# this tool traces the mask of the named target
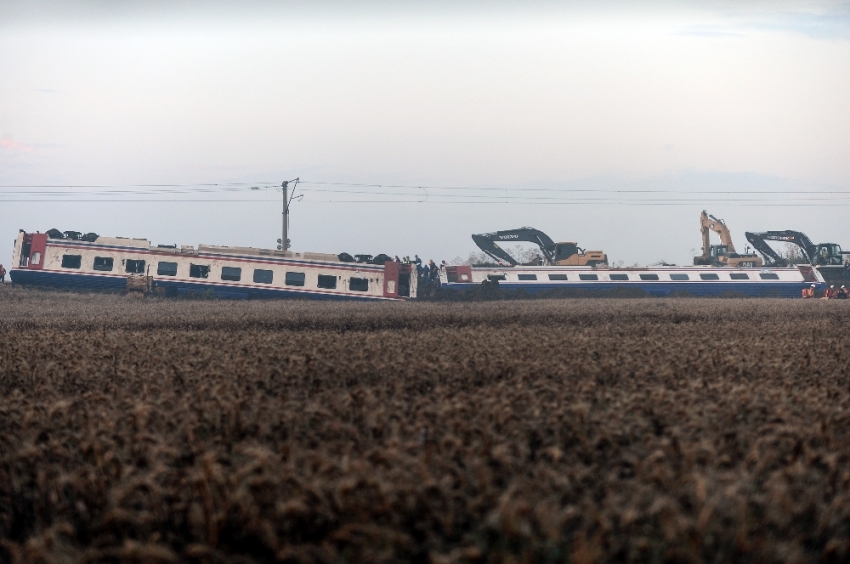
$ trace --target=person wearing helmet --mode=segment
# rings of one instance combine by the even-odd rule
[[[846,299],[850,298],[850,288],[848,288],[844,285],[842,285],[838,292],[838,294],[837,298],[840,299]]]

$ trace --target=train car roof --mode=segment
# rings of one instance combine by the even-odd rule
[[[63,238],[51,238],[51,241],[72,243],[76,245],[107,246],[141,249],[178,254],[197,254],[201,253],[240,256],[266,256],[282,258],[292,258],[330,262],[341,262],[338,255],[329,253],[299,252],[249,247],[200,244],[196,248],[192,245],[152,245],[149,239],[141,238],[132,238],[99,236],[93,242],[82,240]]]

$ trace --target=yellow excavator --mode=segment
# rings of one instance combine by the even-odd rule
[[[730,232],[724,221],[716,218],[703,210],[700,217],[700,228],[702,236],[702,248],[703,254],[694,258],[694,265],[707,265],[725,267],[759,267],[763,265],[763,260],[756,254],[737,254]],[[710,234],[712,230],[720,236],[721,245],[710,245]]]

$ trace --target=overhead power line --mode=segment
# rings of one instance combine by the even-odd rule
[[[612,206],[693,206],[717,202],[706,200],[668,201],[651,201],[631,200],[627,201],[605,200],[577,200],[569,201],[559,200],[542,202],[538,201],[521,201],[485,200],[483,201],[430,201],[426,203],[440,205],[503,205],[566,206],[597,206],[601,205]],[[0,203],[102,203],[106,204],[139,203],[254,203],[267,200],[247,199],[135,199],[85,199],[63,200],[33,199],[0,199]],[[744,207],[849,207],[850,202],[816,201],[788,201],[784,202],[760,201],[724,200],[723,203]],[[347,200],[320,200],[307,203],[336,204],[366,204],[381,203],[404,204],[420,204],[416,200],[385,199]]]
[[[310,196],[304,201],[315,203],[433,204],[456,205],[492,204],[531,205],[565,205],[674,206],[699,205],[720,202],[733,205],[778,207],[799,206],[810,207],[847,206],[850,199],[850,190],[722,190],[576,188],[565,187],[521,188],[352,183],[313,181],[301,181],[302,195]],[[277,181],[234,183],[146,184],[24,185],[0,185],[0,202],[127,203],[161,202],[180,203],[255,202],[271,200],[271,191],[280,189]]]
[[[850,189],[844,190],[817,191],[809,190],[694,190],[672,189],[627,189],[593,188],[539,187],[508,188],[504,187],[477,187],[414,185],[386,184],[348,183],[307,181],[301,180],[301,184],[310,185],[341,186],[356,187],[389,188],[423,189],[432,190],[465,191],[496,191],[503,192],[507,190],[526,192],[608,193],[613,194],[668,193],[733,194],[809,194],[813,193],[826,194],[850,194]]]
[[[548,187],[493,187],[417,185],[353,183],[310,181],[301,180],[299,184],[309,186],[328,186],[358,188],[390,188],[414,190],[485,192],[503,192],[507,191],[528,192],[602,193],[611,194],[648,194],[655,193],[678,194],[711,194],[724,195],[747,194],[850,194],[850,189],[840,190],[743,190],[628,189]],[[171,193],[192,192],[244,191],[254,189],[266,190],[279,188],[279,181],[262,181],[249,183],[144,184],[52,185],[0,185],[0,194],[15,193],[6,189],[23,189],[20,193],[32,194],[38,192],[31,189],[52,189],[43,193],[67,194],[58,190],[79,189],[99,189],[105,192],[128,193],[167,192]],[[162,188],[169,190],[147,190]]]

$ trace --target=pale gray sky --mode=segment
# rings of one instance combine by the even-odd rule
[[[367,2],[7,2],[0,3],[0,186],[0,211],[0,261],[8,266],[16,230],[72,229],[109,235],[147,237],[157,243],[273,246],[280,230],[279,194],[246,189],[300,176],[305,198],[293,204],[291,237],[295,250],[412,254],[446,260],[475,250],[469,234],[532,224],[558,240],[573,240],[629,264],[664,260],[687,264],[699,245],[698,216],[702,209],[726,219],[740,248],[747,230],[798,229],[818,240],[850,245],[847,215],[850,210],[850,2],[604,2],[589,9],[581,2]],[[140,184],[212,184],[245,190],[150,196],[136,193]],[[128,194],[86,197],[87,188],[63,188],[61,197],[38,195],[50,186],[105,185]],[[361,187],[357,184],[423,186],[427,189]]]

